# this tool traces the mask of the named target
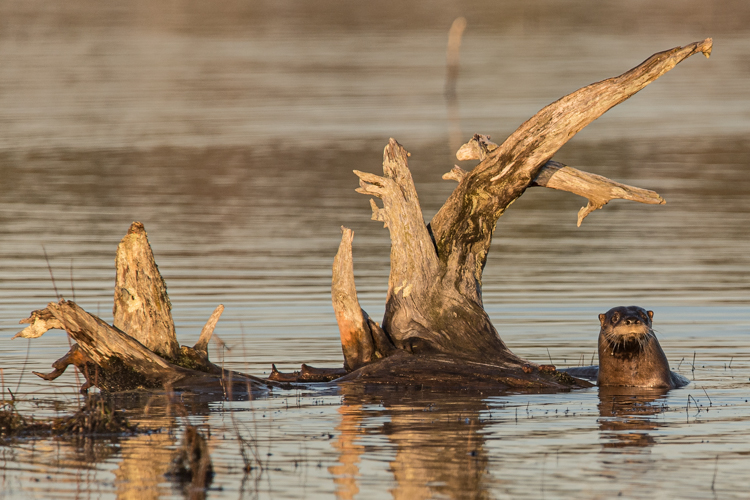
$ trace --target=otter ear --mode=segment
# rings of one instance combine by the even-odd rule
[[[650,319],[653,319],[654,314],[653,311],[649,311],[651,310],[647,311],[647,313]]]
[[[606,320],[606,315],[604,314],[600,314],[599,317],[602,328],[605,324]]]

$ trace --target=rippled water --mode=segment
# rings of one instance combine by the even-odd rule
[[[672,367],[695,382],[669,394],[631,391],[615,394],[593,389],[560,394],[445,394],[424,390],[376,391],[353,388],[283,391],[252,401],[171,401],[163,394],[122,396],[114,401],[134,422],[158,432],[113,440],[17,439],[0,443],[1,497],[14,498],[187,498],[163,476],[187,422],[206,431],[217,473],[207,498],[612,498],[744,498],[750,488],[750,244],[750,112],[748,7],[741,1],[678,4],[543,2],[525,6],[509,2],[418,2],[407,6],[381,1],[358,4],[271,2],[204,4],[196,2],[7,2],[0,3],[0,336],[8,339],[21,328],[15,323],[61,294],[110,321],[115,248],[133,220],[143,221],[169,289],[179,340],[191,345],[216,304],[227,306],[216,333],[231,349],[210,351],[213,360],[243,372],[267,374],[272,362],[285,371],[304,363],[334,367],[343,362],[330,299],[330,270],[342,223],[354,229],[355,270],[361,303],[373,317],[381,317],[387,284],[389,243],[387,231],[371,220],[366,197],[356,194],[352,168],[377,172],[387,138],[394,136],[412,153],[410,164],[428,220],[454,187],[439,177],[453,166],[455,146],[478,131],[500,141],[541,107],[582,85],[623,72],[656,51],[714,36],[712,59],[691,58],[647,89],[592,124],[555,156],[559,161],[624,182],[656,190],[667,199],[663,207],[616,201],[574,226],[583,199],[550,190],[530,189],[500,220],[485,273],[484,303],[507,345],[527,359],[569,367],[593,362],[599,314],[616,305],[637,304],[655,310],[655,325]],[[76,376],[71,371],[50,384],[34,377],[69,349],[65,333],[52,330],[39,340],[0,341],[0,368],[23,413],[43,417],[71,413],[78,405]],[[459,14],[467,17],[456,108],[448,108],[443,97],[447,28]],[[252,442],[261,467],[244,473],[236,432]]]

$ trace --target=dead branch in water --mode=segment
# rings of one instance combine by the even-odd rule
[[[22,321],[30,324],[15,337],[36,338],[51,328],[64,328],[77,343],[68,354],[54,364],[55,371],[41,377],[53,381],[72,363],[85,374],[88,384],[110,391],[168,386],[230,395],[248,390],[259,390],[285,381],[328,380],[347,374],[339,379],[342,383],[351,382],[451,385],[473,384],[502,388],[563,389],[587,384],[556,371],[553,366],[537,366],[516,356],[506,347],[485,311],[482,300],[482,275],[496,224],[508,206],[533,185],[571,192],[589,199],[578,215],[578,226],[589,213],[616,198],[661,205],[665,202],[658,194],[563,165],[551,158],[571,137],[609,109],[627,99],[690,56],[699,52],[710,55],[712,41],[708,39],[655,54],[626,73],[585,87],[543,108],[498,146],[479,134],[457,151],[459,160],[476,159],[481,162],[469,172],[457,166],[443,177],[459,182],[456,188],[429,224],[425,224],[408,163],[409,153],[392,138],[384,150],[382,176],[355,170],[361,182],[357,192],[382,200],[382,208],[371,198],[372,218],[385,224],[391,234],[391,268],[383,323],[375,323],[359,305],[354,282],[351,231],[345,228],[333,268],[332,297],[344,355],[344,370],[321,370],[305,366],[298,374],[284,375],[275,370],[267,380],[225,370],[209,361],[207,345],[224,306],[217,307],[194,347],[178,346],[165,283],[158,270],[143,225],[135,221],[118,247],[113,326],[66,300],[51,304]]]

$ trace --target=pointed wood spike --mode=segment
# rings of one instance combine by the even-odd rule
[[[118,246],[115,260],[116,268],[116,280],[114,293],[113,322],[114,326],[125,332],[155,353],[168,359],[176,359],[181,349],[177,341],[166,284],[155,262],[152,250],[143,223],[133,221],[127,233]]]
[[[375,350],[367,323],[366,315],[359,304],[354,280],[352,250],[353,231],[342,226],[342,237],[338,251],[335,257],[332,272],[332,302],[339,330],[344,360],[344,366],[349,372],[371,361]]]
[[[220,317],[224,310],[224,306],[220,304],[215,309],[202,330],[198,341],[194,346],[194,350],[207,353],[208,348],[208,344]]]

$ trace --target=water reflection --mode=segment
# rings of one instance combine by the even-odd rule
[[[479,419],[480,411],[488,407],[479,393],[444,394],[418,390],[378,390],[370,393],[367,388],[346,386],[341,389],[344,399],[340,411],[342,419],[337,429],[341,433],[333,445],[340,453],[338,465],[330,468],[337,486],[337,499],[351,499],[360,489],[358,483],[359,471],[357,466],[366,448],[356,441],[367,433],[386,435],[396,453],[389,465],[396,484],[390,491],[394,499],[416,499],[442,497],[455,497],[489,498],[488,473],[488,455],[485,448],[484,423]],[[374,405],[382,405],[382,410],[367,410]],[[372,425],[384,420],[382,424]]]
[[[189,394],[176,395],[169,393],[151,394],[144,393],[131,395],[113,396],[111,401],[119,407],[135,415],[134,421],[144,428],[155,430],[150,434],[134,436],[123,441],[120,450],[121,457],[117,468],[113,471],[115,478],[114,482],[118,500],[139,499],[154,500],[168,496],[170,488],[166,484],[165,474],[169,471],[176,454],[174,448],[179,438],[174,432],[179,424],[180,419],[189,416],[209,415],[208,403]],[[205,492],[201,489],[181,488],[182,484],[174,483],[173,489],[184,492],[186,498],[204,498]]]
[[[614,202],[575,228],[580,199],[566,194],[531,189],[501,219],[484,276],[484,302],[504,338],[518,354],[573,359],[595,338],[595,314],[621,303],[637,303],[658,309],[665,348],[675,359],[703,354],[711,397],[727,405],[710,413],[712,425],[683,426],[684,416],[663,411],[664,394],[599,393],[599,407],[582,395],[548,402],[561,416],[519,419],[514,427],[480,422],[482,397],[346,392],[335,423],[310,417],[305,407],[277,413],[275,423],[297,430],[288,441],[265,425],[261,430],[282,471],[268,470],[268,497],[328,497],[333,486],[338,497],[524,497],[537,490],[541,471],[552,475],[559,496],[615,497],[615,483],[629,484],[628,497],[709,497],[716,454],[722,453],[715,479],[719,497],[744,497],[748,489],[747,322],[750,299],[750,218],[748,57],[750,1],[672,2],[443,2],[357,2],[340,9],[340,2],[197,1],[31,2],[12,0],[0,3],[0,321],[5,336],[18,332],[18,320],[55,297],[41,245],[45,244],[61,293],[100,316],[111,310],[114,249],[132,220],[144,221],[171,292],[180,341],[191,345],[216,304],[228,306],[217,333],[234,348],[224,359],[239,371],[260,374],[272,364],[340,366],[341,353],[330,303],[330,267],[342,224],[354,228],[357,283],[364,308],[376,318],[382,310],[389,272],[387,231],[371,221],[366,198],[354,192],[353,168],[377,172],[386,138],[394,135],[412,154],[410,162],[426,219],[440,207],[456,184],[439,179],[455,162],[456,147],[474,133],[489,133],[498,142],[544,105],[577,87],[621,72],[656,51],[713,35],[717,49],[709,62],[694,60],[585,129],[555,157],[576,167],[661,192],[669,203],[659,208]],[[18,498],[149,498],[178,496],[161,474],[181,433],[167,430],[184,422],[165,401],[153,401],[146,417],[147,400],[117,403],[137,422],[163,432],[100,442],[42,440],[5,443],[0,448],[2,496]],[[5,343],[0,350],[6,380],[18,381],[21,392],[69,397],[77,392],[72,373],[51,386],[27,374],[44,370],[68,348],[67,338],[52,332],[33,344],[27,367],[24,344]],[[458,15],[468,19],[455,100],[444,100],[446,29]],[[243,498],[236,441],[215,440],[224,490],[211,490],[210,498]],[[308,435],[335,433],[335,441],[318,444],[330,454],[313,455],[298,485],[281,458],[318,445]],[[227,415],[198,402],[187,404],[191,422],[223,427]],[[385,453],[389,471],[381,476],[375,464]],[[542,458],[559,450],[562,468]],[[274,408],[272,398],[255,407]]]
[[[339,453],[338,464],[327,468],[333,476],[336,487],[336,497],[342,500],[351,500],[360,492],[358,482],[360,475],[359,464],[366,448],[357,442],[364,433],[362,423],[363,417],[363,405],[358,402],[347,402],[337,409],[342,419],[335,429],[339,437],[333,442],[333,446]]]
[[[643,448],[653,446],[656,442],[651,433],[663,425],[653,418],[667,410],[666,401],[667,389],[659,389],[628,387],[601,387],[599,391],[599,402],[598,407],[600,415],[599,423],[600,433],[604,448]]]
[[[164,486],[164,476],[168,470],[174,455],[173,447],[175,443],[175,436],[165,433],[137,436],[127,440],[123,443],[121,452],[122,458],[117,468],[114,472],[117,498],[123,500],[155,500],[167,495],[169,489]]]

